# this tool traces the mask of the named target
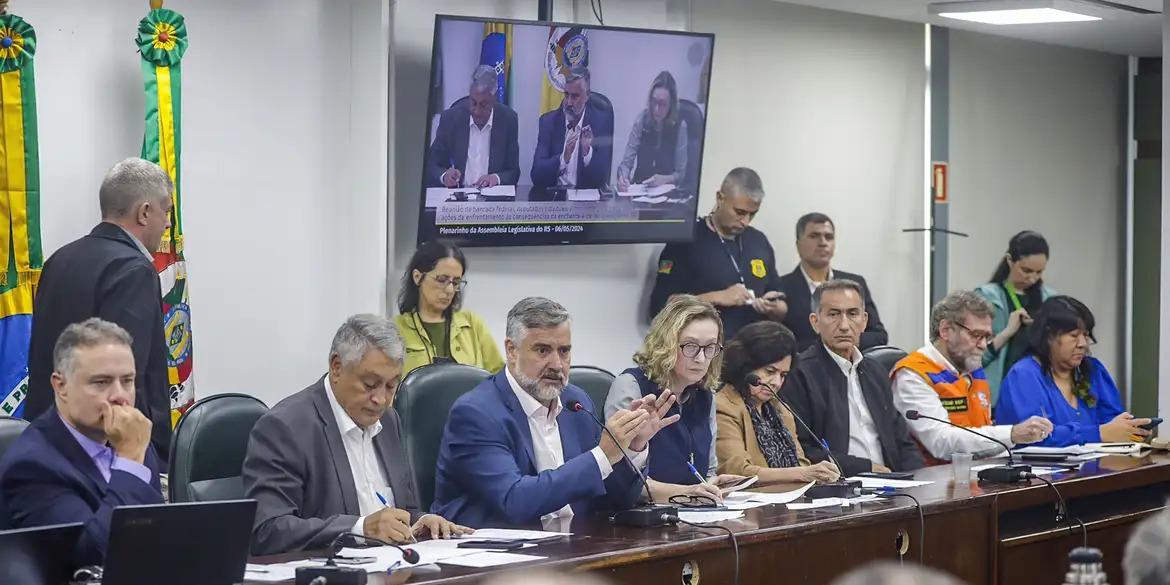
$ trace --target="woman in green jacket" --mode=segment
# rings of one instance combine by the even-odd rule
[[[462,292],[468,282],[464,279],[467,263],[462,251],[450,244],[432,241],[424,244],[416,250],[404,274],[399,295],[399,315],[394,319],[405,345],[403,376],[421,366],[433,363],[454,362],[476,366],[493,373],[501,369],[505,363],[485,323],[474,312],[461,310]]]
[[[995,271],[990,281],[975,290],[994,307],[992,328],[995,336],[988,346],[983,359],[984,370],[991,389],[991,398],[993,406],[997,402],[1001,382],[1004,376],[1018,360],[1025,356],[1028,350],[1028,339],[1027,330],[1032,321],[1031,315],[1055,292],[1043,284],[1042,276],[1049,260],[1049,247],[1045,238],[1035,231],[1022,231],[1009,240],[1008,249]]]

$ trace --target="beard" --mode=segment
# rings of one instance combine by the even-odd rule
[[[964,352],[955,352],[948,355],[949,359],[956,367],[960,369],[960,374],[964,374],[973,372],[983,367],[983,353],[975,349],[970,349]]]
[[[537,400],[543,403],[557,399],[566,385],[564,377],[558,370],[547,370],[538,378],[530,378],[517,371],[513,371],[513,376],[521,387],[523,389]]]

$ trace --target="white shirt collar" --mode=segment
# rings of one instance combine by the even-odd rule
[[[489,116],[489,119],[485,124],[481,131],[486,131],[491,129],[493,123],[494,117],[494,106],[492,112]],[[474,128],[479,129],[474,120],[474,117],[469,115],[469,125]]]
[[[516,395],[524,412],[528,418],[547,418],[555,419],[560,413],[563,407],[559,398],[554,401],[554,407],[551,413],[548,407],[543,404],[532,396],[520,386],[512,374],[509,368],[505,366],[505,374],[511,388]]]
[[[846,360],[837,354],[828,346],[823,344],[825,350],[837,365],[841,368],[842,372],[848,375],[852,373],[861,361],[863,356],[856,346],[853,347],[853,352],[850,360]]]
[[[801,273],[810,289],[810,292],[815,290],[816,287],[824,282],[817,282],[813,281],[807,272],[806,273],[802,262],[799,266]],[[828,276],[827,280],[833,280],[833,272],[831,268],[830,268],[827,275]]]
[[[382,428],[382,424],[380,420],[370,427],[366,429],[361,429],[348,413],[344,409],[337,400],[330,382],[329,375],[324,376],[324,385],[327,397],[342,436],[353,435],[356,428],[358,435],[369,433],[368,434],[371,439],[381,432]]]
[[[959,374],[959,370],[949,360],[933,343],[930,343],[918,350],[929,359],[937,364],[954,373]]]
[[[577,121],[576,124],[569,124],[567,117],[566,120],[566,129],[574,128],[574,127],[578,129],[582,128],[584,119],[584,111]]]
[[[136,237],[127,230],[121,226],[117,226],[133,241],[141,253],[142,253],[149,259],[153,260],[153,256],[150,250]]]

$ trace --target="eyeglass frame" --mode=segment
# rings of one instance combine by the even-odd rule
[[[965,325],[957,321],[953,321],[947,320],[952,324],[957,326],[968,333],[977,343],[982,339],[986,343],[990,345],[995,337],[994,333],[987,333],[986,335],[977,337],[976,332]]]
[[[431,272],[428,272],[423,274],[423,279],[432,274],[431,279],[443,289],[450,285],[453,285],[457,293],[462,291],[470,282],[459,277],[453,277],[443,274],[435,274]]]
[[[716,343],[705,345],[701,345],[691,342],[678,345],[679,349],[683,356],[689,359],[696,359],[701,352],[707,360],[711,360],[721,354],[724,349],[722,344]],[[688,347],[692,347],[696,349],[691,350],[691,354],[688,354]]]

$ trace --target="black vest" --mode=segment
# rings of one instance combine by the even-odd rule
[[[649,441],[649,467],[646,473],[649,477],[662,482],[685,485],[699,483],[687,466],[693,455],[695,469],[705,477],[715,470],[709,470],[711,440],[711,409],[714,398],[712,393],[698,386],[692,386],[683,391],[690,393],[685,405],[677,402],[666,415],[681,414],[681,420],[661,430]],[[649,380],[641,368],[631,368],[622,373],[632,375],[639,385],[642,396],[658,395],[662,392],[660,386]]]
[[[677,142],[680,125],[677,120],[673,123],[665,120],[660,131],[657,127],[648,111],[644,118],[639,147],[637,153],[637,161],[632,182],[637,183],[641,182],[656,174],[668,175],[675,173],[675,146]]]

